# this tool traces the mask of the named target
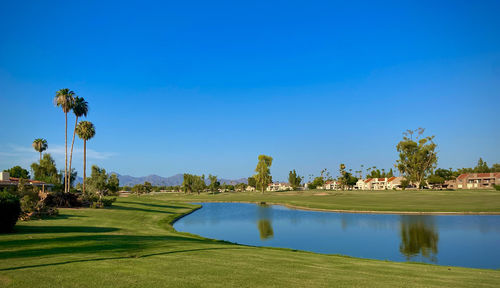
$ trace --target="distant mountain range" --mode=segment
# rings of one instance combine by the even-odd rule
[[[182,184],[183,180],[183,174],[178,174],[168,177],[164,177],[152,174],[147,176],[140,177],[136,177],[128,175],[122,175],[118,173],[111,172],[117,174],[119,180],[120,186],[133,186],[137,184],[142,184],[147,181],[151,183],[154,186],[177,186]],[[218,179],[221,184],[225,183],[226,184],[235,185],[241,183],[248,183],[246,178],[237,179],[233,180],[229,179],[225,179],[221,178],[223,179]],[[77,176],[76,183],[81,183],[83,179]],[[209,183],[208,178],[205,182]]]

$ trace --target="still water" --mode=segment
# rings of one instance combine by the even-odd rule
[[[401,215],[379,214],[359,214],[307,211],[287,208],[279,205],[263,205],[240,203],[195,203],[203,205],[202,208],[174,223],[175,230],[195,234],[210,238],[224,240],[246,245],[279,247],[310,251],[328,254],[340,254],[363,258],[397,261],[412,261],[454,266],[500,269],[500,215],[438,215]]]

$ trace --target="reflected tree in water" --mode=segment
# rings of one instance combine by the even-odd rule
[[[272,238],[274,235],[272,226],[270,221],[266,219],[263,219],[258,221],[258,227],[260,234],[260,238],[265,240],[266,239]]]
[[[438,244],[439,236],[435,225],[433,216],[401,216],[401,237],[400,252],[409,260],[413,257],[420,254],[433,262],[437,262]]]

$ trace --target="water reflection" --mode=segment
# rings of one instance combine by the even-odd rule
[[[264,240],[267,239],[272,238],[274,235],[273,229],[270,221],[266,219],[264,219],[258,221],[258,227],[260,234],[260,238]]]
[[[434,216],[412,216],[402,215],[400,221],[400,230],[401,242],[399,250],[405,256],[407,260],[411,260],[412,257],[420,255],[434,262],[437,262],[438,245],[439,237],[436,227]]]
[[[269,205],[265,204],[259,204],[257,209],[258,222],[257,226],[260,234],[260,238],[263,240],[273,238],[274,234],[274,233],[271,222],[272,215],[272,211],[273,211]]]

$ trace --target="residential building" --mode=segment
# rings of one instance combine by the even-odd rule
[[[18,178],[10,177],[10,176],[9,172],[0,172],[0,188],[16,186],[20,184],[19,183],[20,179]],[[49,190],[55,185],[41,181],[29,179],[25,179],[25,185],[29,185],[39,187],[43,190],[44,192],[47,187]]]
[[[448,183],[448,188],[455,189],[492,189],[494,185],[500,185],[500,171],[495,173],[474,173],[462,174],[458,176],[454,182],[450,181]]]
[[[323,189],[328,190],[336,190],[340,189],[340,186],[338,182],[337,181],[329,180],[328,181],[327,180],[323,186]]]
[[[267,188],[266,191],[279,191],[292,190],[292,188],[290,184],[288,183],[280,182],[276,182],[274,183],[270,183]]]

